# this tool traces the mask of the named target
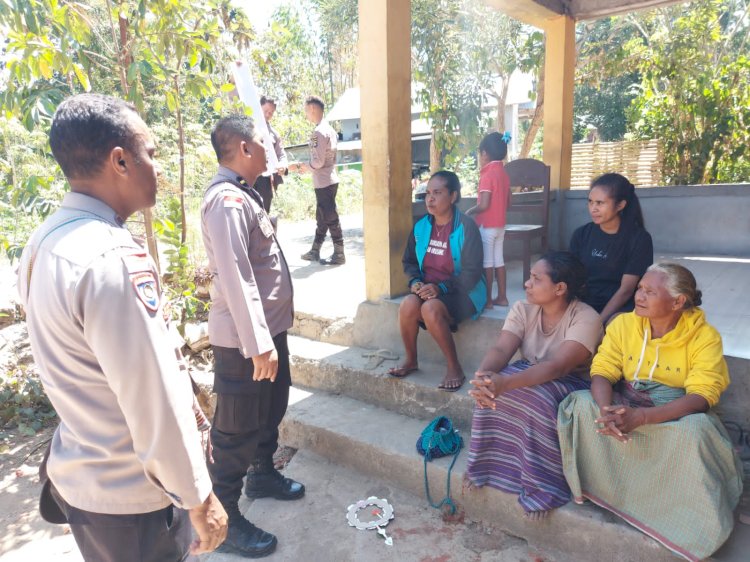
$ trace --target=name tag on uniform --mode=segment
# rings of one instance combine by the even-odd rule
[[[269,217],[264,211],[259,214],[259,223],[261,231],[267,238],[271,238],[274,234],[273,225]]]

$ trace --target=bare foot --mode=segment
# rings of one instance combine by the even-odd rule
[[[505,297],[502,298],[498,297],[492,301],[494,305],[499,306],[508,306],[509,302],[507,298]]]
[[[486,305],[484,306],[484,310],[492,310],[494,306],[492,302],[493,301],[488,301]]]
[[[391,368],[386,372],[390,375],[397,378],[403,378],[409,375],[409,374],[418,370],[418,365],[415,363],[405,363],[398,367]]]
[[[535,511],[525,512],[524,517],[530,521],[539,522],[545,520],[550,514],[551,510],[546,510],[544,511]]]
[[[447,373],[444,378],[442,382],[438,387],[440,389],[449,392],[455,392],[461,388],[464,383],[466,379],[465,374],[461,371],[454,373]]]

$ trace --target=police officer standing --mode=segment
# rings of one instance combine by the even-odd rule
[[[282,476],[273,466],[273,455],[278,445],[278,426],[286,412],[291,382],[286,332],[293,324],[292,286],[290,273],[260,196],[251,186],[266,167],[266,153],[252,119],[241,114],[219,119],[210,137],[219,163],[219,169],[206,190],[202,206],[202,231],[212,277],[211,293],[212,305],[209,315],[209,338],[214,351],[217,404],[211,433],[215,463],[209,467],[215,491],[230,517],[228,535],[220,550],[259,558],[274,551],[277,537],[254,526],[241,515],[238,506],[243,478],[247,472],[245,494],[252,498],[269,497],[285,500],[301,499],[305,491],[304,485]]]
[[[325,105],[322,99],[316,96],[309,96],[305,102],[305,114],[307,119],[314,124],[315,128],[310,138],[310,163],[298,165],[297,170],[304,172],[311,171],[316,198],[316,219],[317,223],[314,241],[311,250],[301,256],[302,260],[317,261],[325,265],[340,265],[345,263],[343,234],[336,205],[336,197],[339,180],[335,170],[337,155],[337,133],[324,118]],[[329,230],[334,246],[334,251],[331,258],[320,260],[320,250]]]
[[[276,190],[279,185],[283,183],[283,176],[287,174],[288,163],[286,154],[283,147],[280,135],[274,130],[270,123],[276,110],[276,103],[274,99],[265,96],[261,96],[260,103],[262,112],[265,119],[272,145],[272,149],[275,153],[278,164],[276,170],[272,171],[268,170],[264,171],[256,180],[254,186],[263,199],[263,205],[266,212],[270,214],[271,204]]]
[[[54,516],[67,520],[85,561],[93,562],[180,561],[192,554],[212,551],[226,535],[226,512],[213,494],[195,418],[191,383],[179,366],[162,311],[159,281],[153,262],[123,225],[134,212],[155,205],[158,169],[154,159],[155,144],[150,132],[131,105],[106,95],[84,94],[63,100],[54,116],[50,132],[50,149],[72,187],[59,208],[32,236],[22,255],[18,284],[25,309],[32,350],[44,388],[60,419],[46,462],[47,482],[41,508],[49,514],[49,502],[55,503]],[[189,519],[199,536],[192,545]]]

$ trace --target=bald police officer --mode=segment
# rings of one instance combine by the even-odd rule
[[[82,94],[62,101],[55,114],[50,133],[50,146],[71,187],[58,210],[33,234],[22,255],[18,285],[26,312],[32,350],[46,392],[61,420],[54,434],[46,467],[53,497],[69,523],[84,560],[97,562],[144,561],[156,562],[185,560],[190,554],[212,551],[226,535],[226,514],[212,491],[194,415],[191,382],[180,370],[162,312],[159,280],[152,260],[126,229],[123,222],[134,213],[155,204],[158,168],[154,160],[155,145],[151,134],[132,106],[109,96]],[[192,545],[188,516],[199,536]]]
[[[214,390],[217,394],[217,404],[211,433],[215,463],[209,467],[215,490],[229,517],[228,537],[220,549],[251,557],[260,557],[272,553],[277,543],[276,537],[254,526],[242,516],[238,507],[243,478],[247,472],[246,495],[253,498],[270,497],[285,500],[298,499],[304,495],[304,485],[282,476],[273,466],[273,455],[278,445],[278,426],[286,412],[291,382],[286,333],[293,323],[292,285],[289,270],[260,196],[251,186],[266,167],[266,153],[252,119],[243,115],[234,115],[219,120],[210,137],[219,163],[219,169],[206,190],[202,207],[202,231],[212,277],[211,292],[212,305],[209,315],[209,338],[214,351],[215,369]]]

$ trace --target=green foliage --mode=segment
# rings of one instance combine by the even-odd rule
[[[646,40],[633,40],[626,46],[638,60],[638,66],[643,78],[641,92],[632,107],[635,134],[641,138],[656,137],[663,139],[665,146],[665,174],[673,184],[694,184],[724,181],[747,181],[747,148],[750,143],[750,49],[747,42],[750,25],[745,0],[713,0],[690,4],[687,13],[684,8],[669,8],[658,11],[642,22]]]
[[[621,122],[618,106],[625,108],[628,132],[635,138],[660,138],[665,146],[664,174],[672,184],[697,184],[747,181],[749,169],[747,147],[750,143],[750,21],[748,0],[709,0],[603,20],[583,32],[590,34],[582,49],[579,71],[583,86],[600,90],[605,105],[597,109],[591,103],[578,114],[581,120],[590,119],[592,112],[611,123]],[[585,100],[587,92],[579,90],[577,100]]]
[[[182,213],[179,198],[170,198],[166,202],[164,214],[155,221],[155,231],[164,248],[160,250],[167,259],[167,268],[163,274],[164,284],[169,303],[169,312],[172,318],[178,321],[178,330],[182,330],[185,323],[195,318],[198,314],[206,311],[206,304],[195,296],[196,286],[194,280],[195,268],[190,259],[190,250],[186,242],[182,242],[181,221]]]
[[[10,372],[0,377],[0,428],[16,426],[21,433],[28,436],[33,436],[44,427],[50,425],[56,418],[56,414],[45,393],[38,377],[22,364]]]

